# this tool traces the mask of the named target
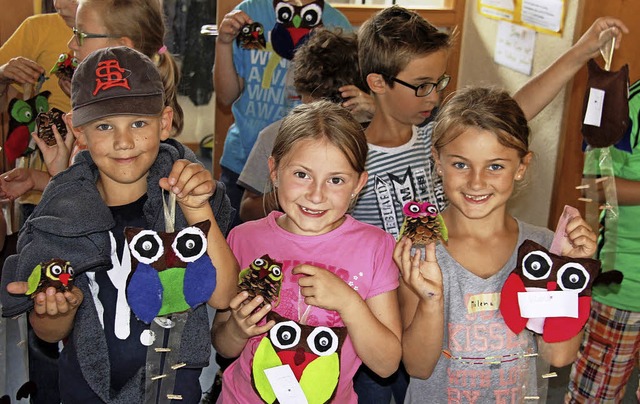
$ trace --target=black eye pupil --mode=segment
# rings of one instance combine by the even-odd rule
[[[278,340],[282,345],[286,345],[290,343],[294,339],[296,334],[296,330],[293,327],[289,326],[282,326],[278,331],[277,336]]]
[[[145,258],[151,258],[155,256],[158,251],[160,246],[157,244],[157,240],[151,235],[143,235],[138,241],[135,247],[136,252],[141,256]]]
[[[315,336],[314,341],[316,348],[319,352],[325,352],[331,348],[331,342],[333,338],[333,336],[329,333],[325,331],[321,332],[320,332]]]
[[[583,272],[576,268],[569,268],[562,274],[562,279],[564,287],[568,289],[579,289],[583,287],[586,281],[586,279]]]
[[[191,257],[199,254],[202,249],[203,245],[203,240],[199,235],[187,233],[179,237],[176,244],[176,247],[180,252],[183,257]]]
[[[542,278],[550,271],[550,267],[548,262],[542,257],[537,255],[531,255],[524,261],[523,265],[523,269],[536,278]]]

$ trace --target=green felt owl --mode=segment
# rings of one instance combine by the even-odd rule
[[[326,403],[334,396],[338,384],[340,372],[340,357],[341,349],[347,335],[346,327],[307,326],[285,318],[274,312],[268,312],[267,321],[273,320],[277,322],[262,339],[254,355],[252,366],[252,381],[256,391],[263,401],[270,404],[276,402],[276,396],[263,370],[283,365],[289,365],[302,389],[309,404]]]
[[[239,275],[239,284],[240,290],[246,290],[249,294],[249,298],[252,299],[259,294],[264,297],[264,301],[260,307],[269,302],[275,308],[279,302],[279,296],[283,278],[282,264],[272,259],[267,253],[261,257],[254,260],[249,267],[241,271]]]
[[[34,269],[28,279],[28,290],[25,294],[34,297],[37,293],[45,291],[49,287],[55,287],[60,292],[64,292],[73,288],[73,279],[74,271],[69,262],[61,259],[52,259],[46,262],[38,264]]]

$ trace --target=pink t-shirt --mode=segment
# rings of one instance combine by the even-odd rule
[[[377,227],[359,222],[347,215],[345,222],[335,230],[319,236],[301,236],[290,233],[276,225],[276,220],[282,213],[273,211],[267,218],[245,223],[233,229],[227,239],[242,269],[247,268],[253,260],[266,254],[283,265],[284,276],[280,296],[280,304],[273,310],[285,318],[313,326],[343,327],[343,323],[337,312],[306,305],[299,291],[297,280],[300,275],[293,276],[290,271],[299,264],[309,264],[327,269],[345,281],[365,299],[397,289],[399,272],[392,259],[392,254],[395,243],[393,237]],[[264,335],[260,335],[249,340],[239,358],[225,371],[222,392],[218,402],[225,403],[258,403],[263,402],[253,389],[251,376],[253,355]],[[340,352],[340,372],[339,381],[333,401],[337,403],[357,403],[357,397],[353,389],[352,379],[361,363],[348,336]]]

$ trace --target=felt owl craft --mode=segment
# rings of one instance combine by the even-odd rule
[[[340,371],[340,357],[341,349],[347,335],[346,327],[307,326],[285,318],[272,311],[267,314],[267,321],[274,320],[276,323],[262,339],[255,352],[252,365],[252,381],[256,391],[263,401],[270,404],[276,402],[276,397],[265,375],[265,369],[283,365],[289,365],[300,385],[309,403],[326,403],[334,396],[338,383]]]
[[[257,22],[252,23],[244,25],[241,29],[236,39],[237,45],[244,49],[255,49],[262,50],[266,48],[266,42],[264,34],[264,29],[263,25]]]
[[[280,0],[273,0],[273,5],[276,16],[276,23],[271,32],[271,41],[274,51],[283,58],[290,60],[292,59],[296,49],[306,41],[312,29],[322,26],[322,17],[324,5],[324,0],[318,0],[303,6],[299,6],[292,3]]]
[[[412,240],[413,245],[426,245],[441,239],[446,242],[448,239],[448,233],[444,221],[438,211],[437,206],[428,202],[408,201],[403,207],[404,221],[400,230],[400,234],[405,236]]]
[[[525,327],[541,335],[546,342],[554,342],[565,341],[578,334],[589,317],[591,301],[591,289],[600,269],[600,261],[587,258],[573,258],[561,256],[552,253],[542,246],[530,240],[525,240],[519,248],[516,267],[506,280],[501,291],[500,310],[506,324],[516,334],[520,333]],[[545,317],[527,318],[522,314],[535,307],[539,312],[542,307],[549,314]],[[577,317],[566,316],[569,307],[577,308]],[[531,293],[537,293],[537,295],[525,296]]]
[[[274,308],[279,304],[279,298],[283,277],[282,264],[274,260],[266,254],[261,257],[254,260],[249,267],[241,271],[239,275],[239,286],[240,290],[246,290],[249,294],[249,299],[252,299],[258,295],[264,296],[264,300],[260,307],[270,302]]]
[[[70,53],[64,53],[60,54],[59,58],[51,69],[49,74],[55,74],[58,78],[71,80],[74,72],[78,64],[78,60]]]
[[[185,311],[196,307],[208,301],[216,286],[216,271],[207,252],[207,237],[211,222],[207,220],[173,233],[168,233],[129,227],[125,228],[125,234],[131,254],[132,269],[127,280],[126,295],[130,308],[141,321],[149,323],[156,317]]]
[[[54,287],[57,291],[62,292],[72,289],[73,285],[73,279],[74,271],[70,263],[64,260],[56,258],[39,264],[34,268],[27,281],[28,285],[28,289],[25,295],[29,295],[33,298],[38,292],[43,292],[49,287]]]
[[[56,108],[53,108],[47,112],[39,113],[36,118],[37,130],[37,136],[43,140],[49,146],[55,146],[56,142],[52,127],[55,125],[62,138],[66,139],[67,129],[62,117],[64,112]]]
[[[9,121],[8,136],[3,149],[8,161],[12,162],[29,151],[30,134],[35,130],[36,124],[36,116],[40,113],[45,112],[49,110],[49,104],[48,99],[51,94],[49,91],[44,91],[27,100],[14,98],[8,103]]]

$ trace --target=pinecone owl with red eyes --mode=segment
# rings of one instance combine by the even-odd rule
[[[541,335],[546,342],[556,342],[568,340],[579,333],[589,317],[591,302],[591,290],[594,282],[600,271],[600,261],[588,258],[574,258],[557,255],[531,240],[525,240],[519,248],[516,266],[503,285],[500,301],[500,310],[506,324],[516,334],[520,333],[525,327]],[[555,312],[542,317],[524,317],[522,313],[534,306],[546,307]],[[563,315],[564,308],[576,307],[577,317]]]
[[[252,299],[258,295],[264,296],[264,300],[260,307],[268,303],[275,307],[278,305],[281,286],[283,279],[283,271],[282,264],[272,259],[266,254],[261,257],[254,260],[249,267],[241,271],[239,275],[239,286],[240,290],[246,290],[249,294],[249,299]]]
[[[405,236],[412,240],[413,245],[427,245],[440,239],[446,242],[448,239],[448,232],[441,215],[440,215],[436,206],[428,202],[410,201],[404,204],[403,211],[405,218],[400,231],[400,236]]]

